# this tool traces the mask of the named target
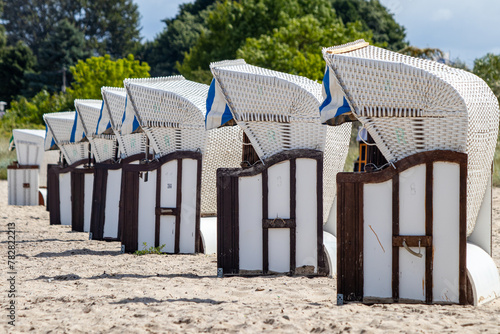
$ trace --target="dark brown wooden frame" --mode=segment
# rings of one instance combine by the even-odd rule
[[[89,162],[86,158],[76,162],[71,165],[49,164],[47,168],[47,205],[49,212],[50,221],[50,225],[61,225],[60,218],[60,203],[59,180],[59,175],[62,173],[71,173],[79,166]],[[73,188],[72,193],[73,195]]]
[[[94,164],[95,175],[94,176],[94,183],[91,218],[90,232],[93,240],[118,241],[120,240],[119,236],[120,232],[120,218],[119,220],[117,238],[107,238],[103,237],[105,218],[105,214],[107,195],[107,179],[109,170],[115,170],[122,169],[124,165],[131,163],[131,162],[140,160],[144,158],[144,154],[137,154],[130,157],[128,157],[117,162],[110,160]],[[117,195],[121,197],[121,188]]]
[[[203,252],[200,230],[200,215],[202,156],[201,152],[185,151],[176,151],[155,160],[138,164],[129,164],[123,165],[121,197],[120,201],[119,238],[126,252],[133,252],[138,250],[138,211],[139,173],[157,171],[155,222],[155,247],[159,247],[160,223],[160,219],[161,215],[172,215],[176,217],[176,224],[174,253],[179,253],[180,229],[181,220],[182,182],[182,167],[180,167],[183,159],[192,159],[197,160],[197,187],[196,210],[195,243],[195,253]],[[177,201],[176,208],[168,208],[160,207],[161,183],[161,175],[160,170],[163,165],[176,159],[178,163],[177,182]]]
[[[450,151],[437,150],[415,154],[395,163],[395,168],[389,167],[381,171],[369,173],[337,173],[337,291],[344,296],[344,301],[363,301],[363,188],[364,184],[385,182],[392,179],[392,214],[393,226],[392,293],[392,298],[384,301],[399,302],[399,250],[404,238],[410,247],[417,246],[420,238],[421,244],[426,250],[426,269],[425,273],[426,289],[426,303],[433,303],[432,287],[433,253],[432,235],[433,227],[433,166],[434,162],[449,162],[456,163],[460,166],[459,259],[459,304],[467,304],[466,251],[466,224],[467,154]],[[399,174],[407,169],[422,164],[426,164],[425,223],[426,236],[399,236]]]
[[[314,150],[295,149],[281,152],[254,166],[242,169],[238,168],[218,168],[217,174],[217,258],[218,268],[222,268],[223,275],[264,275],[269,274],[268,251],[268,228],[290,228],[290,275],[296,274],[296,236],[295,232],[296,206],[296,159],[305,158],[317,160],[317,245],[318,275],[326,275],[327,271],[323,249],[323,152]],[[239,215],[238,178],[243,177],[253,176],[262,174],[263,258],[263,272],[241,272],[239,266]],[[290,219],[268,219],[268,189],[267,174],[268,168],[284,161],[290,161]]]

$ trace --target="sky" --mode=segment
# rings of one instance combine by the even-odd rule
[[[449,54],[451,60],[458,58],[472,66],[474,59],[484,56],[488,52],[500,54],[500,0],[380,0],[383,5],[393,13],[397,22],[406,28],[407,39],[411,45],[421,48],[429,47],[438,48]],[[179,4],[193,1],[179,0],[134,0],[139,6],[139,10],[142,16],[141,24],[143,28],[141,32],[145,40],[151,40],[164,29],[165,24],[160,20],[173,17],[177,14]]]

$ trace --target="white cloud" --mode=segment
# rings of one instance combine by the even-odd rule
[[[432,13],[431,18],[431,20],[436,22],[445,21],[452,19],[453,15],[452,11],[450,9],[446,8],[442,8]]]

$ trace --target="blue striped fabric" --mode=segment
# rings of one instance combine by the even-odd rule
[[[321,117],[320,118],[322,123],[332,122],[332,120],[341,115],[352,111],[345,97],[343,92],[334,75],[327,66],[323,81],[323,97],[325,98],[319,109]]]
[[[215,79],[213,79],[210,86],[207,97],[206,104],[206,108],[205,125],[207,130],[217,128],[225,125],[225,124],[233,119],[233,116],[227,104],[218,84],[216,83]]]

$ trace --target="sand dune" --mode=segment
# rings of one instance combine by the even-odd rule
[[[0,220],[2,235],[0,250],[3,259],[1,280],[2,306],[1,328],[8,332],[65,333],[102,333],[257,332],[325,332],[330,333],[344,331],[370,333],[403,332],[500,332],[500,300],[478,307],[466,306],[353,304],[336,306],[336,280],[330,278],[280,277],[258,277],[252,278],[232,277],[220,279],[216,277],[216,255],[150,255],[138,256],[120,253],[120,243],[114,242],[88,241],[88,234],[73,232],[67,226],[49,226],[49,216],[44,207],[25,207],[7,206],[7,181],[0,181]],[[7,301],[7,223],[16,223],[17,251],[17,315],[15,328],[8,325],[7,311],[3,308]],[[494,256],[496,264],[500,267],[500,189],[494,189]]]

